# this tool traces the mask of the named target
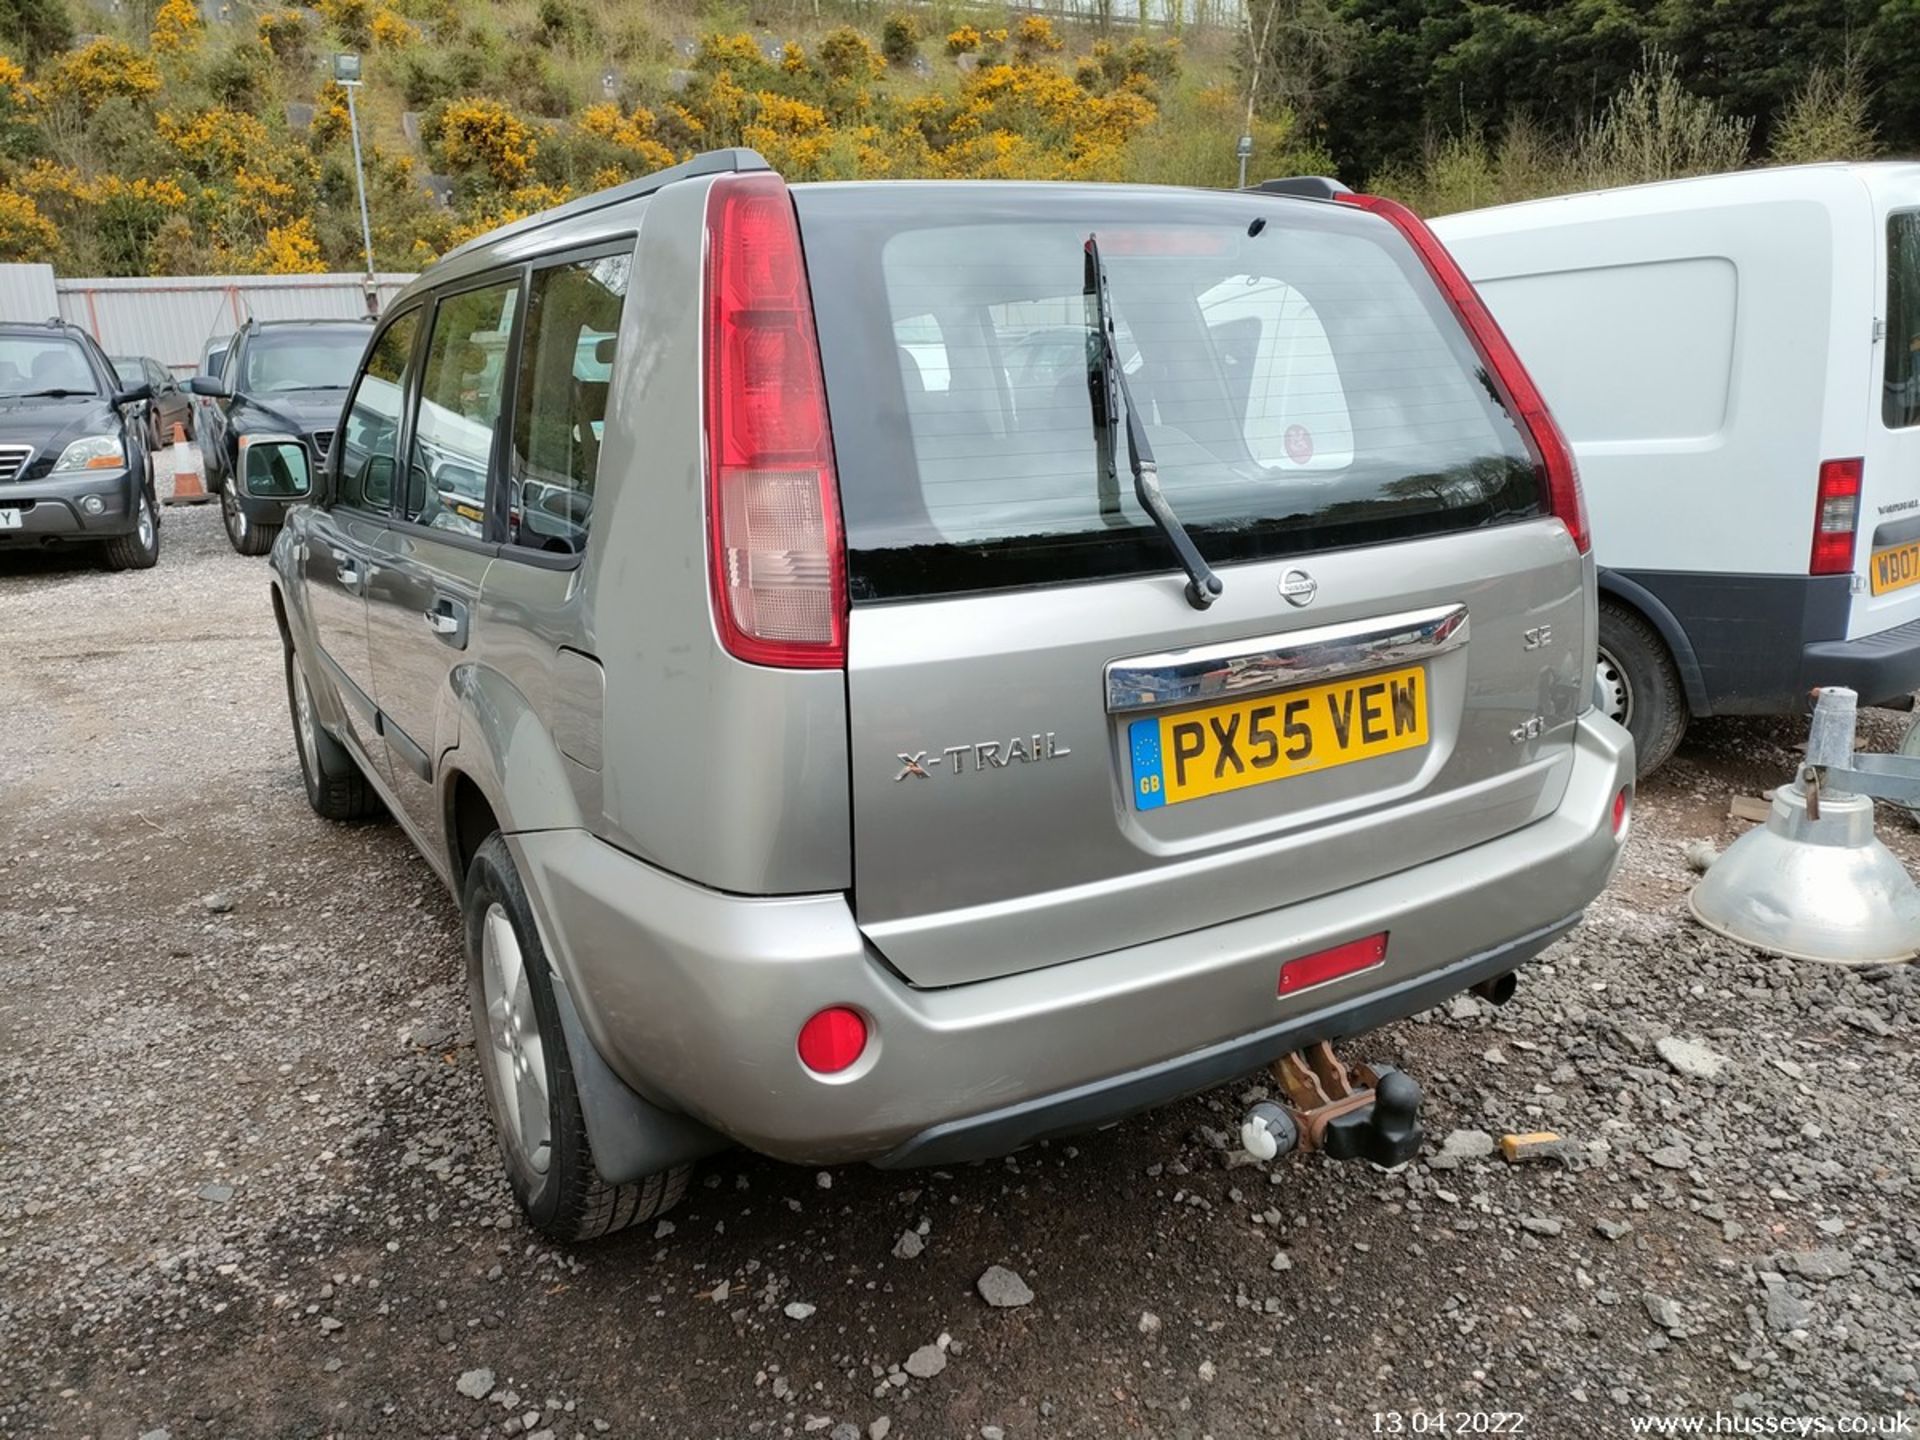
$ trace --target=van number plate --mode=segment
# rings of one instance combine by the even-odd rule
[[[1134,807],[1149,810],[1427,745],[1428,707],[1423,667],[1413,667],[1134,721],[1128,729]]]
[[[0,530],[17,530],[23,528],[22,511],[18,508],[0,508]]]
[[[1874,551],[1871,558],[1870,571],[1870,587],[1873,594],[1878,595],[1920,583],[1920,540]]]

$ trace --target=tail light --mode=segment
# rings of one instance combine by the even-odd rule
[[[845,664],[846,578],[837,483],[810,294],[791,197],[777,174],[724,176],[713,183],[707,200],[705,321],[707,494],[711,582],[718,634],[726,650],[741,661],[784,668],[839,668]]]
[[[1335,199],[1370,211],[1393,224],[1412,245],[1465,328],[1504,403],[1519,422],[1533,459],[1547,479],[1549,512],[1562,521],[1580,553],[1590,551],[1591,539],[1577,467],[1569,444],[1504,333],[1464,273],[1433,232],[1407,207],[1384,197],[1341,193]]]
[[[1851,573],[1854,567],[1855,544],[1863,479],[1863,460],[1859,458],[1824,460],[1819,469],[1816,509],[1809,572],[1815,576]]]

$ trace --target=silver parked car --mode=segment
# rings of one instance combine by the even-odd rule
[[[446,257],[395,300],[372,338],[324,465],[295,441],[251,450],[274,494],[311,489],[272,550],[273,595],[302,770],[314,809],[341,820],[390,809],[463,907],[478,1053],[513,1187],[535,1226],[562,1239],[602,1234],[671,1205],[694,1158],[730,1140],[797,1163],[953,1164],[1101,1124],[1503,979],[1576,923],[1619,861],[1634,768],[1628,735],[1593,709],[1595,580],[1571,455],[1525,374],[1446,254],[1405,210],[1316,181],[1231,193],[1063,184],[785,184],[756,154],[719,152],[493,232]],[[1405,1157],[1405,1131],[1357,1153]]]

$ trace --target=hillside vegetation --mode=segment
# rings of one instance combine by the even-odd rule
[[[695,0],[513,0],[477,7],[446,0],[341,0],[228,7],[229,19],[209,24],[195,0],[123,0],[114,10],[61,0],[0,0],[0,260],[47,260],[76,275],[358,270],[363,264],[345,91],[328,78],[334,52],[362,54],[365,83],[357,92],[377,269],[416,269],[473,233],[720,145],[746,144],[792,178],[1077,178],[1210,185],[1234,183],[1234,145],[1254,96],[1255,175],[1318,171],[1400,194],[1431,213],[1592,185],[1727,168],[1761,157],[1797,159],[1875,154],[1889,113],[1901,138],[1906,114],[1850,51],[1810,40],[1790,59],[1699,49],[1689,70],[1662,48],[1694,6],[1607,0],[1394,0],[1246,0],[1246,25],[1204,24],[1209,0],[1167,0],[1154,23],[1062,23],[1002,5],[916,3],[891,11],[857,0],[764,0],[752,6]],[[1460,80],[1455,114],[1444,114],[1418,64]],[[1574,93],[1552,85],[1583,63],[1610,85]],[[1731,83],[1733,69],[1765,60],[1775,90]]]

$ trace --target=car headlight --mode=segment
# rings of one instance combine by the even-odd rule
[[[53,469],[58,472],[98,469],[122,468],[127,462],[120,438],[116,435],[103,434],[83,437],[72,442],[65,448]]]

